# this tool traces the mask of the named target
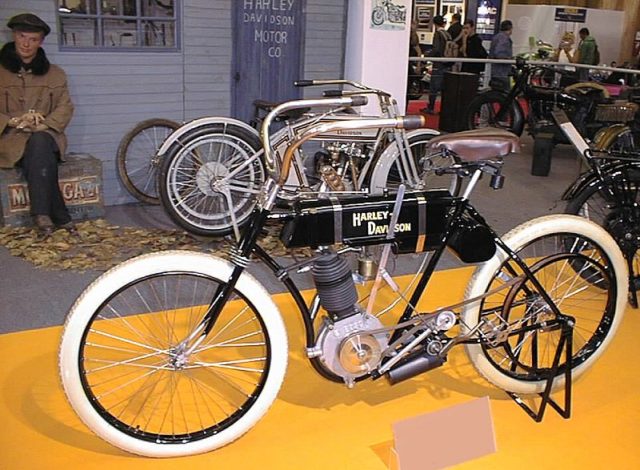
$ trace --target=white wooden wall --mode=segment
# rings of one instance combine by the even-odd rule
[[[206,115],[230,115],[232,46],[231,39],[231,7],[233,0],[183,0],[179,16],[182,20],[181,35],[181,50],[177,52],[83,52],[59,51],[54,0],[0,0],[0,43],[11,41],[11,33],[5,26],[8,19],[17,13],[30,12],[38,15],[52,27],[52,32],[46,39],[44,47],[50,60],[64,68],[68,75],[70,90],[76,109],[73,120],[67,130],[70,152],[88,153],[102,160],[105,201],[107,205],[134,202],[117,179],[115,157],[118,145],[124,134],[142,120],[157,117],[183,121]],[[346,14],[346,0],[307,0],[307,23],[305,43],[305,78],[341,78],[343,73]]]

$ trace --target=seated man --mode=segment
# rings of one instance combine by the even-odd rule
[[[76,233],[58,185],[58,162],[65,152],[66,142],[64,131],[73,114],[73,106],[68,92],[66,75],[62,69],[49,63],[41,44],[51,28],[42,20],[34,14],[20,14],[10,19],[6,25],[13,31],[13,41],[4,45],[0,51],[0,146],[0,168],[20,167],[27,183],[33,219],[42,236],[49,236],[56,226]]]

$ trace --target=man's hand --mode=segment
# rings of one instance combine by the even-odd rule
[[[17,118],[11,118],[19,120],[15,127],[20,130],[27,132],[33,132],[45,130],[49,127],[42,123],[45,118],[43,114],[32,110]]]

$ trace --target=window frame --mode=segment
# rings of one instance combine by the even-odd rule
[[[168,17],[133,15],[107,14],[103,13],[100,0],[86,0],[93,3],[95,13],[69,13],[60,11],[60,7],[67,3],[62,0],[56,0],[56,18],[58,29],[58,45],[60,51],[69,52],[108,52],[125,53],[134,52],[173,53],[181,51],[181,14],[182,4],[181,0],[173,0],[174,15]],[[104,22],[109,20],[118,21],[135,21],[135,32],[138,37],[143,38],[145,33],[143,23],[153,21],[174,23],[174,45],[169,47],[157,46],[105,46]],[[95,31],[97,45],[89,46],[85,45],[77,46],[70,44],[65,44],[63,23],[64,19],[74,19],[91,20],[91,25]],[[142,0],[135,0],[136,12],[142,12]]]

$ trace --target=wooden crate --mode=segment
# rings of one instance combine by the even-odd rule
[[[64,199],[73,221],[100,217],[104,215],[104,205],[102,185],[102,161],[92,156],[84,154],[68,154],[65,161],[59,165],[59,185]],[[0,169],[0,225],[27,226],[32,224],[27,185],[19,169]]]

